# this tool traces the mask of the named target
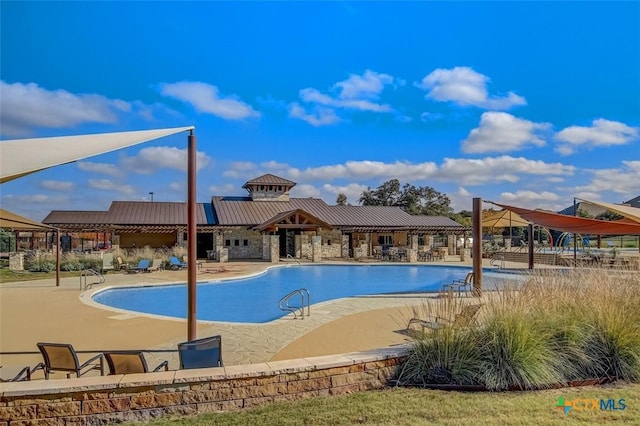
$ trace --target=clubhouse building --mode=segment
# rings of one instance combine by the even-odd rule
[[[274,175],[268,174],[247,181],[243,186],[249,196],[213,196],[210,203],[197,203],[197,257],[225,262],[231,260],[268,260],[277,262],[281,258],[307,259],[315,262],[332,258],[356,258],[373,256],[380,247],[400,247],[405,251],[407,260],[416,262],[419,252],[432,249],[446,250],[449,254],[456,254],[456,240],[470,233],[471,229],[443,216],[410,215],[397,207],[330,205],[318,198],[292,198],[289,193],[296,183]],[[110,241],[114,248],[129,249],[147,246],[154,248],[169,247],[185,244],[187,221],[187,203],[169,202],[113,201],[108,211],[53,211],[41,222],[62,230],[62,251],[78,250],[78,235],[89,233],[101,234],[103,242]]]

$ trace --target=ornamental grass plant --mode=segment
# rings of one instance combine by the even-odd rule
[[[636,381],[640,380],[640,276],[635,270],[576,269],[538,272],[529,275],[524,283],[506,282],[494,291],[486,291],[482,299],[456,298],[452,293],[443,298],[426,301],[421,307],[413,312],[414,316],[425,318],[436,316],[454,317],[464,303],[483,303],[477,323],[469,327],[447,327],[414,334],[412,349],[397,373],[398,383],[411,385],[448,384],[481,386],[491,390],[528,389],[542,389],[581,380],[599,379]]]

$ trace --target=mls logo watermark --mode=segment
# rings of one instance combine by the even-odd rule
[[[563,397],[559,397],[555,408],[561,409],[565,415],[572,410],[581,411],[621,411],[626,410],[627,406],[625,399],[581,399],[577,399],[567,400]]]

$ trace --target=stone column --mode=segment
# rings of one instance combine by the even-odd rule
[[[273,263],[278,263],[280,258],[279,251],[279,236],[277,235],[271,235],[269,236],[270,244],[270,261]]]
[[[295,256],[298,260],[302,258],[302,247],[303,235],[299,234],[294,236],[294,243],[295,247],[294,248],[295,252]]]
[[[24,271],[24,253],[22,252],[17,252],[13,253],[10,253],[9,258],[9,270],[14,271]]]
[[[214,245],[213,249],[215,253],[215,257],[219,262],[221,258],[221,249],[224,248],[224,235],[221,233],[216,232],[215,234],[214,232]]]
[[[455,236],[453,235],[447,235],[447,242],[448,254],[451,255],[455,255]]]
[[[262,238],[262,260],[270,260],[270,236],[263,233]]]
[[[349,258],[349,235],[344,234],[343,236],[342,234],[342,246],[341,251],[342,249],[342,258],[347,259]],[[355,258],[355,254],[354,252],[354,256]]]
[[[224,247],[220,247],[218,253],[218,258],[220,263],[226,263],[229,261],[228,248]]]
[[[418,240],[418,235],[412,234],[408,236],[408,240],[407,242],[409,246],[407,250],[407,261],[410,262],[417,262],[418,260],[418,247],[419,249]]]
[[[312,262],[317,263],[322,261],[322,237],[320,236],[312,236]]]

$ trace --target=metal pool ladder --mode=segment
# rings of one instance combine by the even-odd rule
[[[80,280],[80,290],[85,290],[89,289],[92,285],[101,284],[106,281],[105,277],[99,272],[93,269],[85,269],[81,271]],[[92,275],[97,277],[99,281],[95,282],[87,283],[87,276]],[[84,286],[83,283],[83,277],[84,279]]]
[[[279,303],[279,307],[282,311],[289,312],[293,313],[294,319],[298,319],[298,311],[302,320],[304,319],[305,313],[305,303],[306,305],[306,316],[310,316],[310,294],[308,290],[304,288],[300,288],[292,291],[280,299]],[[300,306],[294,306],[290,305],[290,301],[296,297],[300,297]]]

